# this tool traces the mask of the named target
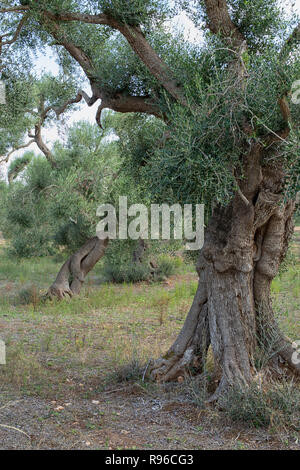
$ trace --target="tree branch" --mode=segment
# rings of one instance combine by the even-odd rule
[[[70,104],[79,103],[83,97],[89,107],[93,105],[97,100],[98,98],[94,95],[91,97],[88,96],[87,93],[80,89],[74,99],[71,99],[65,102],[61,107],[57,108],[50,108],[55,111],[57,119],[63,113]]]
[[[25,23],[28,17],[28,14],[25,14],[22,18],[17,27],[16,30],[12,39],[5,42],[2,42],[1,46],[10,45],[14,43],[17,39],[18,38],[23,26]]]
[[[96,119],[97,124],[102,128],[101,121],[101,114],[103,109],[108,108],[114,111],[122,113],[135,112],[145,113],[151,115],[153,115],[161,119],[164,119],[164,117],[160,111],[158,106],[152,101],[150,96],[133,96],[125,94],[117,93],[112,97],[107,97],[103,96],[101,103],[97,110]]]
[[[90,59],[83,51],[79,46],[75,46],[75,44],[66,39],[64,32],[61,31],[57,23],[52,22],[50,27],[51,33],[56,40],[58,44],[63,46],[78,63],[79,63],[89,80],[93,79],[92,71],[93,67],[92,61]],[[46,12],[45,15],[49,16]]]
[[[58,117],[65,109],[69,104],[79,102],[82,96],[90,107],[99,99],[101,99],[101,104],[98,108],[96,116],[96,122],[101,128],[101,113],[103,109],[108,108],[118,112],[126,113],[129,112],[139,112],[149,114],[163,119],[162,113],[159,110],[158,106],[152,101],[150,96],[132,96],[119,93],[109,96],[100,88],[99,83],[95,84],[95,77],[93,73],[93,65],[91,60],[82,50],[82,49],[63,37],[58,24],[54,23],[52,26],[52,34],[60,45],[64,47],[80,65],[90,81],[93,94],[91,98],[83,91],[79,89],[77,96],[73,99],[65,103],[61,108],[57,109],[52,108],[56,113]],[[88,18],[91,23],[91,17],[96,24],[100,17],[104,17],[104,21],[108,21],[106,15],[97,15],[96,17],[89,15],[79,15],[75,14],[75,19]],[[55,15],[45,12],[45,15],[53,19],[61,18],[61,15]],[[62,16],[64,19],[74,20],[73,14],[69,13]],[[148,46],[154,54],[156,54],[149,44]],[[116,24],[113,19],[111,24]],[[159,62],[161,60],[157,55]]]
[[[283,46],[279,54],[279,58],[281,59],[287,54],[291,51],[295,44],[296,46],[300,41],[300,22],[295,28],[292,33],[286,41]]]
[[[42,151],[46,158],[49,162],[52,168],[56,168],[57,166],[52,153],[45,143],[44,142],[42,138],[41,131],[41,124],[39,124],[35,126],[35,131],[34,138],[35,142],[40,150]],[[28,136],[31,137],[31,135]]]
[[[269,146],[275,143],[281,142],[285,142],[290,133],[290,129],[291,113],[288,104],[286,96],[284,96],[280,98],[279,97],[278,102],[282,116],[286,124],[286,125],[283,129],[279,130],[277,132],[273,132],[271,129],[267,129],[271,132],[265,137],[267,138],[263,139],[264,145]]]
[[[286,95],[278,98],[278,103],[280,108],[281,114],[286,124],[285,128],[275,133],[269,134],[264,142],[268,145],[278,142],[283,141],[287,138],[290,132],[291,126],[291,114]],[[279,54],[279,61],[282,61],[287,54],[291,51],[294,45],[300,42],[300,23],[299,23],[285,42]]]
[[[145,37],[140,27],[120,23],[104,14],[94,15],[66,12],[55,14],[44,10],[44,15],[53,21],[57,31],[59,29],[56,21],[78,21],[95,24],[107,25],[114,29],[119,31],[127,40],[133,50],[146,66],[151,73],[171,95],[175,99],[184,106],[187,106],[187,102],[180,85],[174,77],[166,63],[162,60],[151,46]],[[79,54],[76,50],[76,46],[72,47],[68,41],[60,41],[56,33],[54,33],[55,38],[59,40],[60,42],[81,65],[82,58],[79,56],[84,53]]]
[[[174,99],[184,106],[187,106],[188,104],[180,84],[173,76],[172,72],[162,59],[158,55],[148,42],[139,26],[135,27],[124,24],[120,24],[118,29],[127,40],[133,50],[147,67],[150,72]]]
[[[33,134],[28,131],[28,136],[33,139],[30,143],[35,142],[40,150],[41,150],[46,157],[53,169],[57,167],[55,160],[51,151],[47,146],[43,140],[41,132],[42,126],[50,111],[54,111],[57,118],[63,113],[70,104],[76,103],[80,102],[83,97],[89,106],[91,106],[99,99],[95,96],[90,97],[83,90],[79,90],[75,98],[66,101],[61,107],[57,107],[49,106],[45,108],[43,100],[41,100],[39,107],[39,122],[35,126]]]
[[[25,148],[29,146],[36,141],[33,139],[24,144],[14,148],[5,156],[4,155],[0,157],[1,158],[0,163],[7,163],[11,155],[15,152],[21,149]]]
[[[49,112],[49,111],[53,109],[51,106],[45,108],[43,99],[41,99],[39,107],[39,114],[40,120],[35,124],[34,131],[34,135],[29,131],[27,136],[33,139],[33,140],[49,162],[52,168],[56,168],[57,166],[55,160],[51,151],[47,146],[43,140],[41,132],[43,124]]]
[[[212,33],[216,34],[220,33],[225,40],[228,45],[239,48],[241,43],[245,41],[244,37],[237,27],[235,26],[230,17],[226,0],[205,0],[206,11],[209,19],[208,27]]]
[[[18,13],[22,13],[29,10],[29,6],[23,6],[19,5],[14,7],[4,8],[0,9],[0,13],[10,13],[14,12]]]
[[[81,13],[71,12],[62,12],[54,14],[48,11],[43,12],[51,19],[55,22],[58,21],[63,21],[67,22],[72,21],[78,21],[86,23],[95,24],[107,25],[112,26],[116,22],[114,19],[110,18],[105,14],[94,15]]]
[[[280,98],[279,97],[278,102],[281,112],[283,118],[286,123],[289,123],[291,119],[291,114],[287,100],[286,96],[284,96]]]

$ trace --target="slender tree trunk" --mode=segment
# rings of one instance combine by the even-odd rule
[[[140,238],[137,242],[137,244],[132,256],[132,259],[133,263],[142,263],[146,252],[148,247],[147,243],[144,239]]]
[[[214,358],[215,376],[218,385],[210,400],[215,401],[231,386],[247,387],[256,373],[255,360],[257,352],[261,350],[268,353],[269,363],[285,362],[296,374],[300,374],[300,366],[292,363],[292,343],[280,331],[273,312],[270,294],[270,285],[286,253],[289,241],[293,232],[293,217],[294,203],[290,201],[283,204],[282,194],[283,172],[280,165],[266,168],[261,165],[262,151],[259,146],[254,146],[245,158],[244,173],[245,178],[240,181],[240,188],[229,206],[216,208],[207,228],[204,243],[197,265],[199,284],[192,306],[182,329],[174,343],[165,355],[152,363],[149,370],[153,379],[160,381],[173,380],[188,373],[201,373],[205,364],[208,347],[211,345]]]
[[[86,242],[77,252],[70,256],[68,260],[64,263],[57,276],[54,282],[50,287],[47,294],[50,298],[56,297],[61,299],[67,296],[71,297],[80,293],[81,288],[87,275],[104,254],[109,241],[108,239],[102,240],[97,237],[93,237]]]

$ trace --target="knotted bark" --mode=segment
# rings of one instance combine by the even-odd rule
[[[199,278],[199,285],[190,311],[178,337],[167,353],[161,358],[153,362],[148,371],[154,380],[163,381],[175,380],[180,375],[199,373],[204,370],[208,348],[211,344],[214,359],[215,375],[218,385],[210,400],[218,400],[230,387],[237,386],[244,388],[250,384],[257,372],[255,359],[258,351],[262,349],[268,354],[267,362],[273,366],[275,360],[280,364],[284,363],[295,373],[300,375],[300,366],[292,361],[293,349],[290,340],[283,335],[279,328],[274,315],[270,293],[271,282],[278,272],[280,264],[285,257],[289,241],[293,232],[293,217],[294,205],[293,201],[283,202],[283,187],[284,173],[281,166],[265,167],[261,164],[263,150],[258,146],[254,146],[245,159],[244,172],[245,178],[240,181],[240,186],[231,203],[226,207],[216,208],[205,233],[205,242],[201,251],[197,267]]]

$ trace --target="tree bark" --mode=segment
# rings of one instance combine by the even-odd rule
[[[93,268],[104,254],[109,241],[108,238],[102,240],[97,237],[93,237],[86,242],[77,252],[70,256],[68,260],[64,263],[55,280],[48,290],[47,296],[50,298],[54,298],[63,299],[64,297],[78,295],[84,282],[86,276]]]
[[[217,401],[231,386],[239,386],[243,388],[249,386],[256,373],[256,354],[263,352],[267,359],[268,366],[280,366],[282,362],[295,373],[300,375],[300,366],[292,363],[293,348],[290,340],[280,331],[274,315],[270,293],[271,281],[278,272],[280,264],[285,256],[293,230],[293,219],[294,203],[290,201],[284,203],[282,195],[283,189],[284,171],[278,163],[272,167],[262,167],[261,162],[263,150],[256,144],[245,158],[244,171],[245,178],[240,180],[240,186],[231,203],[226,207],[216,207],[206,230],[205,241],[197,265],[199,284],[192,306],[182,329],[179,335],[167,353],[161,358],[153,362],[148,370],[152,378],[160,382],[174,380],[181,376],[204,372],[208,347],[212,348],[215,370],[214,377],[218,385],[210,400]]]
[[[132,259],[133,263],[142,263],[145,255],[145,253],[148,247],[147,243],[144,239],[140,238],[137,242],[137,244],[135,249],[133,252]]]

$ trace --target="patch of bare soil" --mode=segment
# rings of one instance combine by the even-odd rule
[[[167,396],[149,394],[136,385],[127,384],[100,393],[88,398],[66,394],[64,400],[52,401],[33,396],[21,396],[2,390],[0,401],[0,449],[111,449],[115,450],[126,449],[164,449],[169,450],[184,449],[291,449],[300,450],[300,444],[296,437],[272,434],[269,430],[249,428],[227,423],[222,414],[211,408],[201,409],[194,404],[166,398]]]

